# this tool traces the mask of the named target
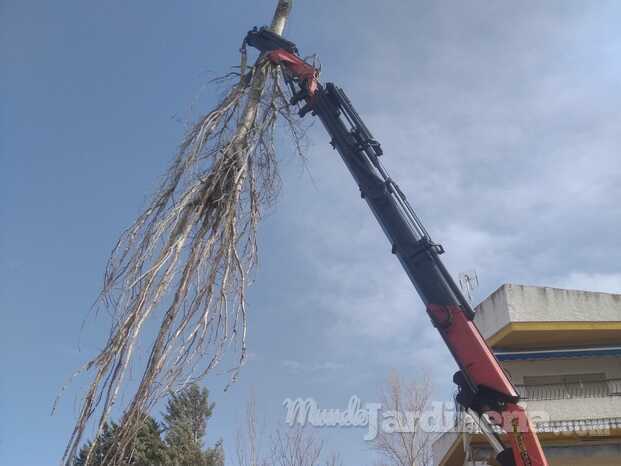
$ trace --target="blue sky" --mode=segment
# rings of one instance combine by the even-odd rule
[[[620,250],[621,148],[621,33],[618,27],[621,4],[613,1],[500,2],[297,0],[287,31],[304,54],[319,53],[325,79],[343,86],[385,150],[385,163],[421,215],[435,239],[447,248],[446,263],[454,273],[476,268],[482,284],[475,294],[480,300],[505,281],[621,292]],[[2,311],[0,402],[0,463],[8,465],[56,465],[71,428],[81,381],[71,386],[54,417],[49,415],[54,396],[67,377],[100,347],[108,328],[105,316],[80,328],[101,284],[105,260],[118,234],[140,211],[172,157],[185,129],[184,122],[209,109],[222,90],[207,86],[208,80],[237,64],[239,44],[248,28],[270,21],[274,0],[53,2],[3,0],[0,4],[1,113],[0,118],[0,307]],[[275,422],[282,419],[284,398],[313,396],[324,407],[344,407],[352,394],[372,401],[391,368],[412,379],[430,374],[437,399],[450,398],[453,363],[426,318],[419,300],[318,124],[309,131],[308,161],[301,163],[287,147],[281,147],[283,189],[280,201],[266,216],[261,231],[261,262],[250,297],[249,361],[238,384],[224,394],[225,373],[206,380],[217,406],[208,436],[213,441],[222,437],[233,461],[234,435],[250,392],[255,391],[260,415]],[[373,458],[357,429],[332,429],[320,433],[332,449],[339,450],[347,464],[372,464]]]

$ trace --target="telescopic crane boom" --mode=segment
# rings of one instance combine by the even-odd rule
[[[547,461],[533,427],[524,408],[518,404],[519,395],[473,322],[474,312],[438,256],[445,251],[439,244],[434,243],[398,185],[390,178],[380,162],[382,150],[343,91],[332,83],[320,84],[318,80],[319,71],[300,58],[295,45],[264,28],[248,32],[245,43],[258,49],[268,61],[281,66],[284,77],[293,92],[292,105],[304,103],[298,114],[302,117],[310,112],[319,118],[331,138],[331,145],[337,150],[359,187],[362,197],[367,203],[392,245],[392,253],[396,255],[426,306],[427,313],[451,352],[460,369],[452,378],[458,387],[457,400],[464,409],[476,415],[482,424],[482,430],[495,450],[498,463],[502,466],[548,466]]]

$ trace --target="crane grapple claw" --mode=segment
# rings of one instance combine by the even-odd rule
[[[249,31],[245,39],[245,43],[257,49],[263,53],[281,49],[291,53],[297,54],[298,52],[296,45],[265,27],[259,29],[255,27],[253,30]]]

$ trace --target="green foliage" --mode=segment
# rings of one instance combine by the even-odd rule
[[[224,466],[224,451],[222,442],[221,440],[216,443],[214,447],[210,448],[205,452],[204,457],[205,457],[204,462],[205,466]]]
[[[151,417],[148,417],[139,432],[133,446],[132,456],[132,460],[130,464],[137,466],[151,466],[164,464],[166,456],[166,448],[160,436],[161,428],[157,421]]]
[[[106,454],[110,449],[113,442],[113,433],[115,426],[110,427],[109,423],[104,423],[100,436],[96,440],[93,448],[93,442],[88,442],[81,450],[74,463],[75,466],[87,466],[87,459],[90,449],[94,448],[91,454],[90,465],[97,466],[103,465]]]
[[[162,425],[150,416],[146,418],[120,466],[224,466],[224,454],[221,441],[211,448],[203,449],[208,419],[212,416],[214,404],[208,402],[208,390],[193,384],[179,394],[172,393],[163,416],[164,421]],[[106,424],[94,444],[90,442],[83,447],[74,462],[74,466],[104,466],[108,455],[115,444],[114,439],[119,427],[116,423]],[[88,465],[86,461],[90,448],[94,448]]]
[[[165,441],[167,448],[169,466],[214,466],[219,463],[213,463],[217,457],[217,453],[211,450],[203,451],[203,445],[206,432],[207,422],[213,411],[214,404],[209,404],[207,388],[200,389],[197,385],[190,385],[188,389],[179,394],[172,394],[168,402],[166,411],[163,416],[166,434]]]
[[[161,428],[155,419],[151,417],[147,417],[138,432],[123,461],[122,466],[149,466],[164,465],[166,458],[166,449],[164,444],[160,437]],[[109,454],[114,446],[115,435],[118,430],[118,425],[114,423],[104,425],[102,434],[97,438],[88,466],[103,466],[109,458]],[[89,442],[86,446],[82,448],[76,461],[74,462],[75,466],[86,466],[86,463],[89,451],[92,446],[92,442]]]

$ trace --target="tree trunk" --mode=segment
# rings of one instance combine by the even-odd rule
[[[263,67],[257,68],[255,62],[255,70],[250,84],[249,97],[246,104],[240,124],[239,124],[236,136],[236,140],[241,141],[245,140],[246,136],[254,124],[258,109],[258,105],[262,94],[267,76],[267,68]],[[292,7],[293,0],[278,0],[271,26],[271,30],[277,34],[282,35],[289,15]]]
[[[271,30],[277,34],[282,35],[289,15],[293,4],[293,0],[279,0],[276,9],[271,26]]]

